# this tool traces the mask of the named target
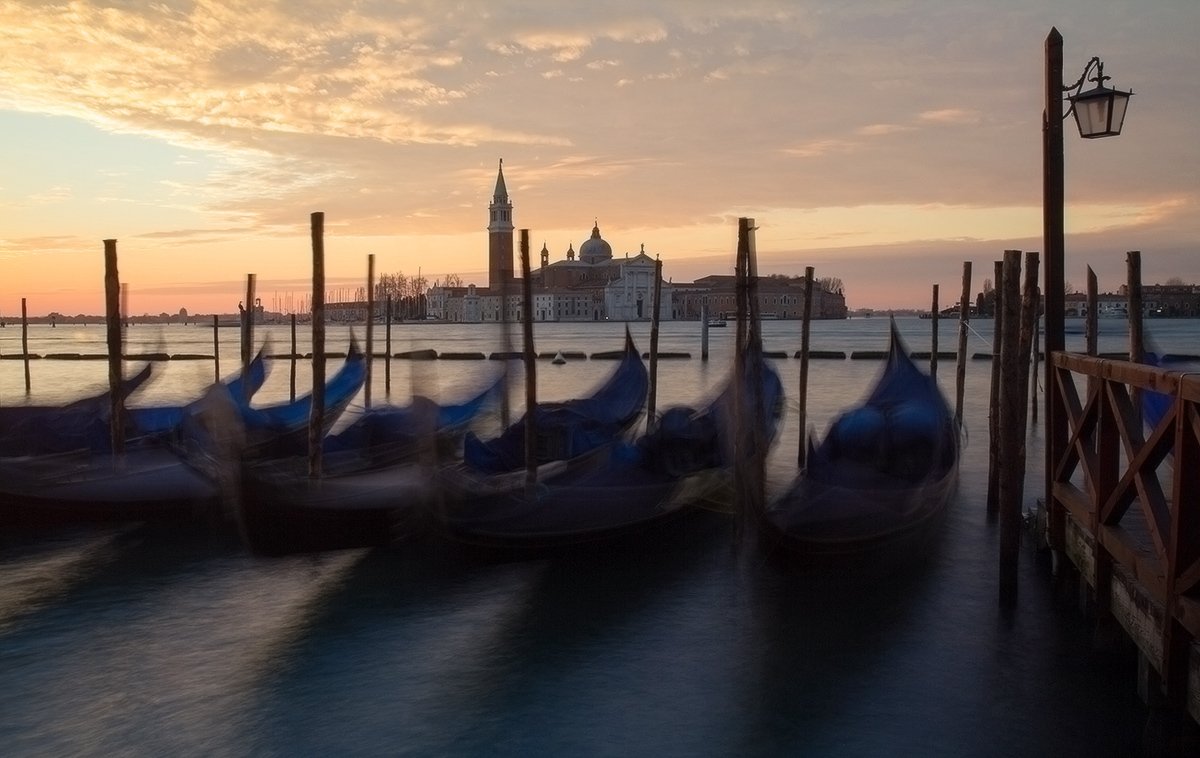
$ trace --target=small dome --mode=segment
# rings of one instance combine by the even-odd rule
[[[612,259],[612,249],[609,243],[602,239],[597,223],[592,230],[591,237],[582,244],[579,250],[580,260],[587,263],[595,263],[607,261]]]

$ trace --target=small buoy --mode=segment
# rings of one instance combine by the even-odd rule
[[[556,354],[552,360],[553,364],[557,365],[566,364],[566,359],[561,350],[556,353]]]

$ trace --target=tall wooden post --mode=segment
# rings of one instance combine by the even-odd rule
[[[24,373],[25,391],[27,395],[31,393],[31,385],[30,362],[28,343],[28,331],[27,302],[26,298],[21,298],[21,319],[22,329],[21,338]]]
[[[991,382],[989,396],[989,465],[986,514],[988,521],[996,520],[999,513],[1000,435],[1001,417],[1000,395],[1001,377],[1001,345],[1005,307],[1004,299],[1005,295],[1003,284],[1004,268],[1003,260],[994,262],[995,300],[993,320],[993,338],[992,361],[990,376]],[[1006,251],[1006,256],[1011,252],[1020,251]]]
[[[1033,318],[1031,359],[1032,363],[1029,380],[1029,397],[1030,419],[1031,424],[1036,425],[1039,417],[1039,405],[1038,392],[1040,357],[1041,350],[1040,345],[1040,325],[1042,302],[1040,288],[1035,293],[1035,298]]]
[[[371,406],[374,352],[373,333],[375,297],[374,291],[375,279],[375,254],[368,254],[367,294],[366,333],[366,372],[364,386],[364,405],[368,410]]]
[[[243,378],[248,377],[250,364],[253,355],[256,288],[256,275],[252,273],[247,275],[246,302],[246,307],[243,313],[241,340],[241,362]],[[243,400],[249,402],[251,390],[249,381],[243,380],[242,384],[244,392]]]
[[[647,435],[654,432],[656,425],[656,405],[658,362],[658,351],[661,296],[661,282],[662,264],[661,259],[656,258],[655,267],[655,277],[653,299],[654,307],[651,324],[649,363],[649,391],[647,405]]]
[[[1127,306],[1129,330],[1129,361],[1136,363],[1143,363],[1145,355],[1141,269],[1140,251],[1127,251],[1128,301]],[[1131,394],[1133,412],[1138,421],[1138,428],[1141,428],[1143,391],[1134,387]]]
[[[710,316],[708,303],[704,303],[701,307],[701,361],[707,361],[709,356],[709,322]]]
[[[297,348],[296,329],[296,313],[290,314],[290,341],[291,345],[290,354],[290,401],[295,402],[296,388]]]
[[[798,397],[798,447],[797,464],[800,469],[806,468],[807,440],[807,393],[810,353],[810,338],[814,279],[815,269],[809,265],[805,270],[804,303],[802,315],[802,321]]]
[[[1039,299],[1038,277],[1039,273],[1039,255],[1035,252],[1025,252],[1024,284],[1022,294],[1020,317],[1019,370],[1020,385],[1019,404],[1014,410],[1020,412],[1012,418],[1019,418],[1019,438],[1021,442],[1018,452],[1019,458],[1017,465],[1021,477],[1017,483],[1019,499],[1023,498],[1024,488],[1024,473],[1026,469],[1025,444],[1027,431],[1026,418],[1026,410],[1029,406],[1031,365],[1036,328]]]
[[[1087,270],[1087,281],[1086,304],[1087,312],[1085,318],[1085,350],[1088,356],[1096,356],[1098,352],[1098,284],[1096,275],[1093,269],[1088,265]]]
[[[932,290],[931,327],[932,331],[931,336],[930,373],[932,377],[936,378],[937,371],[939,344],[939,320],[940,316],[939,295],[939,284],[933,284]]]
[[[1023,424],[1019,422],[999,423],[999,446],[1000,472],[998,492],[999,508],[1000,545],[999,597],[1002,608],[1011,608],[1015,603],[1017,595],[1021,508],[1021,473],[1016,471]],[[1005,252],[1003,266],[1003,310],[1001,348],[1000,414],[1003,419],[1025,418],[1021,399],[1024,393],[1024,381],[1020,374],[1020,266],[1020,251],[1009,250]]]
[[[390,398],[391,380],[392,344],[391,336],[392,316],[392,297],[390,293],[386,294],[385,308],[385,378],[385,395]]]
[[[320,479],[322,472],[322,449],[325,403],[325,282],[323,230],[324,226],[324,212],[312,212],[310,221],[311,232],[313,273],[312,278],[312,362],[312,388],[308,435],[309,478]]]
[[[108,374],[110,394],[110,437],[112,452],[116,455],[123,452],[124,433],[123,428],[123,396],[121,391],[123,354],[120,303],[120,288],[117,261],[117,239],[106,239],[104,243],[105,265],[106,338],[108,354]]]
[[[972,271],[972,265],[971,261],[965,261],[963,265],[962,287],[960,299],[959,325],[957,351],[955,419],[957,426],[961,429],[963,422],[963,415],[965,391],[965,379],[967,355],[967,345],[970,315],[970,298]]]
[[[1045,392],[1046,398],[1045,493],[1049,516],[1049,537],[1052,548],[1060,552],[1064,546],[1065,516],[1063,508],[1053,496],[1056,465],[1065,452],[1067,441],[1066,407],[1061,394],[1057,389],[1052,355],[1065,349],[1064,325],[1065,309],[1063,97],[1063,38],[1056,28],[1051,28],[1045,43],[1045,104],[1043,118],[1043,225],[1045,328]]]
[[[524,347],[523,353],[526,376],[525,450],[526,470],[526,498],[532,498],[537,482],[537,444],[536,410],[537,404],[536,371],[536,356],[533,340],[533,310],[532,287],[530,272],[529,229],[521,229],[519,239],[522,273],[522,316]]]
[[[1136,363],[1142,363],[1144,359],[1144,317],[1140,251],[1128,251],[1127,256],[1127,304],[1129,331],[1129,361]]]
[[[212,318],[213,338],[214,364],[214,373],[215,375],[214,382],[219,382],[221,377],[220,370],[220,356],[219,333],[219,316],[214,313]]]

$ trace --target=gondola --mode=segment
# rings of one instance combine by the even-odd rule
[[[490,487],[460,488],[456,497],[449,494],[443,516],[444,529],[455,541],[501,554],[536,554],[590,545],[606,545],[625,536],[639,535],[690,512],[697,494],[707,490],[696,483],[728,468],[732,461],[733,402],[735,389],[752,387],[748,380],[756,375],[761,383],[757,396],[763,407],[764,437],[768,444],[774,438],[782,406],[782,385],[777,374],[758,352],[744,363],[741,383],[731,378],[724,391],[701,409],[674,407],[659,416],[652,431],[631,443],[617,440],[585,453],[581,459],[548,463],[540,468],[535,486],[528,488],[523,470],[489,480]]]
[[[955,492],[958,478],[959,437],[952,415],[935,379],[924,373],[911,361],[893,320],[887,362],[873,389],[861,404],[838,417],[818,446],[810,438],[806,467],[782,495],[767,506],[763,519],[763,534],[789,556],[812,562],[870,559],[893,561],[919,558],[940,526]]]
[[[456,454],[469,424],[496,399],[503,383],[495,382],[462,403],[444,405],[418,395],[407,407],[381,406],[365,411],[344,429],[323,439],[323,463],[320,477],[309,477],[307,456],[243,462],[240,473],[240,489],[237,504],[239,524],[243,539],[253,552],[267,556],[392,544],[429,524],[431,504],[438,493],[434,469],[445,456]]]
[[[15,528],[155,520],[174,520],[220,516],[223,496],[217,469],[209,464],[215,445],[228,444],[228,432],[242,425],[248,407],[231,395],[230,384],[218,383],[192,404],[169,434],[151,434],[129,439],[119,455],[89,448],[49,454],[29,454],[0,457],[0,527]],[[308,397],[289,403],[282,403],[255,410],[250,416],[262,422],[254,438],[263,449],[271,447],[270,432],[287,438],[306,432]],[[327,395],[335,408],[344,408],[358,391],[365,373],[362,355],[348,356],[346,364],[327,384]]]
[[[587,397],[557,402],[539,402],[533,411],[537,438],[535,448],[539,464],[579,458],[623,435],[642,414],[649,388],[649,375],[627,328],[624,347],[619,364],[607,380]],[[521,417],[492,439],[484,440],[469,431],[464,439],[463,466],[465,476],[487,477],[525,469],[525,418]]]
[[[0,457],[59,454],[87,450],[98,453],[111,451],[111,391],[107,391],[60,406],[17,406],[0,408]],[[152,366],[148,364],[139,371],[122,380],[119,391],[124,409],[124,436],[127,441],[168,434],[175,431],[189,412],[189,405],[155,405],[130,408],[126,404],[130,396],[151,378]],[[224,382],[231,395],[246,404],[265,381],[266,372],[262,351],[250,363],[247,372],[238,371]]]
[[[1148,336],[1144,336],[1143,364],[1171,371],[1192,372],[1200,370],[1200,356],[1164,353],[1154,344]],[[1167,416],[1175,402],[1174,396],[1150,390],[1146,390],[1141,393],[1143,418],[1147,429],[1151,431],[1155,430]]]

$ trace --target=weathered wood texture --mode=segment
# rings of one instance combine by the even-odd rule
[[[1200,634],[1200,376],[1123,361],[1059,352],[1049,358],[1055,382],[1050,389],[1066,409],[1067,437],[1064,453],[1051,461],[1049,500],[1082,535],[1069,539],[1065,550],[1095,590],[1099,610],[1119,620],[1162,677],[1167,697],[1200,721],[1200,694],[1197,682],[1197,644]],[[1144,429],[1134,398],[1138,392],[1160,392],[1176,399],[1172,407],[1154,429]]]

